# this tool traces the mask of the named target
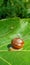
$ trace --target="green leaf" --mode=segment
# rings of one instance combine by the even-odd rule
[[[0,20],[0,65],[30,65],[30,19],[26,19],[12,18],[7,18],[9,19],[4,19]],[[13,51],[15,52],[8,51],[8,49],[7,45],[10,44],[12,39],[17,37],[19,37],[24,40],[24,46],[22,50],[17,52],[18,51]],[[20,36],[18,36],[18,35],[19,35]]]

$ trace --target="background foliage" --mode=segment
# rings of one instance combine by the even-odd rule
[[[0,20],[1,18],[12,17],[16,17],[16,16],[21,18],[25,18],[30,17],[30,0],[0,0]]]

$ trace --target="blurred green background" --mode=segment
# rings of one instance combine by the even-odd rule
[[[30,0],[0,0],[0,19],[10,17],[15,17],[26,18],[30,18]]]

